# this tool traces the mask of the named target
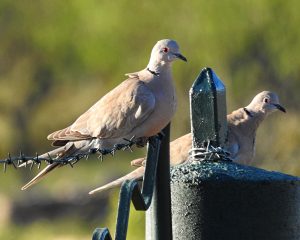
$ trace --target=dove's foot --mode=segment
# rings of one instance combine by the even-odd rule
[[[138,148],[141,148],[147,145],[149,138],[147,137],[143,137],[136,139],[136,142],[135,143]]]
[[[162,131],[160,132],[155,136],[159,139],[162,140],[165,136],[165,135]]]

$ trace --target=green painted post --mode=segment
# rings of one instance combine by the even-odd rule
[[[201,161],[195,156],[190,163],[176,166],[171,168],[172,229],[173,239],[198,240],[296,240],[300,240],[300,179],[295,177],[275,172],[271,172],[248,166],[241,165],[228,161],[213,161],[207,160]],[[202,70],[192,87],[190,95],[193,141],[193,148],[201,148],[209,142],[215,147],[223,146],[226,139],[226,95],[224,86],[211,69],[207,68]]]
[[[216,75],[210,68],[205,68],[200,74],[192,86],[190,90],[190,101],[191,123],[191,130],[193,137],[193,147],[202,147],[204,142],[210,141],[212,145],[217,146],[223,146],[225,142],[226,138],[227,125],[226,116],[226,92],[224,84],[221,81]]]
[[[170,164],[169,155],[170,123],[168,126],[163,129],[164,136],[162,140],[157,166],[156,176],[154,180],[154,185],[152,201],[150,206],[146,213],[146,233],[145,240],[172,240],[172,231],[171,208],[170,181]]]

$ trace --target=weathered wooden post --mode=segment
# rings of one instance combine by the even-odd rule
[[[225,87],[211,69],[207,68],[202,71],[190,90],[191,115],[194,155],[191,156],[191,162],[187,164],[176,166],[171,169],[171,183],[173,239],[198,240],[277,240],[300,240],[300,183],[299,178],[276,172],[271,172],[252,167],[241,165],[224,160],[221,149],[217,149],[220,154],[210,154],[211,160],[199,159],[199,152],[211,151],[208,145],[215,149],[223,146],[226,138],[226,110]]]

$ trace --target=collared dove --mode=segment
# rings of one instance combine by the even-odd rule
[[[287,112],[279,103],[278,97],[275,93],[268,91],[263,91],[255,96],[251,102],[247,107],[241,108],[227,115],[228,131],[228,140],[226,144],[225,149],[230,152],[230,156],[234,162],[250,165],[255,155],[255,145],[256,131],[262,121],[271,113],[277,110],[284,112]],[[192,147],[192,137],[191,133],[189,133],[175,140],[170,143],[170,165],[173,166],[185,163],[189,158],[189,151]],[[138,166],[138,168],[124,176],[103,186],[93,190],[88,194],[91,194],[120,186],[125,180],[137,179],[138,180],[143,177],[145,169],[145,158],[139,158],[131,162],[131,166]]]
[[[59,148],[40,156],[64,157],[87,151],[92,148],[109,149],[116,144],[126,143],[125,139],[129,139],[134,136],[137,139],[150,137],[160,132],[170,121],[176,110],[176,96],[171,71],[171,64],[174,60],[179,59],[187,61],[185,57],[180,53],[178,44],[173,40],[165,39],[157,42],[152,50],[150,60],[146,68],[138,72],[126,74],[129,78],[123,82],[104,96],[89,109],[78,118],[73,124],[66,128],[55,132],[49,135],[48,139],[54,141],[53,146],[59,146]],[[57,167],[62,165],[58,163],[53,163],[44,168],[41,172],[22,188],[22,191],[41,180],[45,175]]]

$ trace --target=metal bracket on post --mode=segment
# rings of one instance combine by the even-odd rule
[[[108,228],[96,228],[93,233],[92,240],[112,240],[111,236],[109,232]]]
[[[156,136],[150,138],[148,144],[148,151],[147,151],[145,171],[142,190],[140,190],[139,183],[135,180],[128,180],[123,183],[120,190],[118,210],[116,229],[115,240],[125,240],[127,233],[128,223],[130,208],[130,201],[132,201],[136,210],[146,211],[149,207],[151,203],[154,190],[155,180],[157,176],[156,171],[159,159],[160,159],[162,154],[165,150],[161,148],[161,139]],[[93,240],[112,240],[108,228],[97,228],[93,234]],[[169,124],[163,131],[164,136],[163,141],[165,142],[166,135],[169,136]],[[170,216],[170,222],[171,220],[171,214]]]

